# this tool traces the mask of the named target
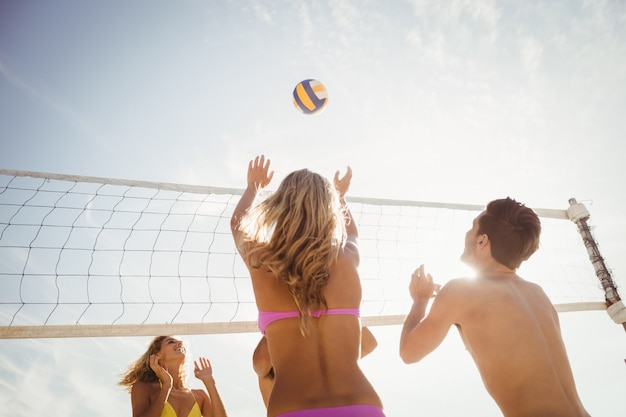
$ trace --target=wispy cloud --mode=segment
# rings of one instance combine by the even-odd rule
[[[57,415],[70,416],[99,415],[105,410],[109,410],[104,414],[123,415],[129,411],[129,397],[116,383],[121,368],[116,368],[115,364],[130,363],[130,358],[143,350],[143,343],[137,339],[129,339],[48,339],[6,340],[2,341],[3,354],[0,358],[0,366],[3,376],[0,380],[0,399],[3,405],[3,415],[19,416],[34,415]],[[33,393],[36,393],[37,400],[33,402]]]
[[[355,29],[355,25],[359,22],[361,13],[359,11],[358,7],[352,2],[348,0],[330,0],[331,14],[338,27],[345,31],[352,31]]]
[[[256,0],[252,1],[252,8],[255,14],[259,20],[265,23],[272,23],[273,19],[271,13],[263,2]]]
[[[523,68],[526,73],[531,76],[541,69],[544,48],[540,41],[532,37],[524,37],[518,40],[518,45],[520,52],[520,59]]]
[[[107,144],[103,137],[94,129],[91,123],[55,93],[48,88],[43,81],[34,82],[25,79],[14,72],[0,59],[0,74],[7,82],[21,93],[42,107],[52,110],[57,114],[77,131],[81,133],[86,137],[94,141],[103,146]]]
[[[39,355],[35,352],[49,348],[40,340],[36,340],[28,345],[19,341],[13,341],[12,345],[21,347],[11,351],[5,350],[0,361],[3,377],[0,381],[0,399],[3,404],[3,411],[8,415],[24,415],[26,409],[30,415],[47,414],[51,412],[50,406],[55,402],[55,395],[49,388],[52,384],[51,378],[54,374],[54,364],[37,360]],[[32,401],[32,392],[37,392],[37,401]]]
[[[314,27],[307,2],[302,1],[298,9],[298,17],[300,32],[302,36],[302,41],[305,47],[311,47],[314,43]]]

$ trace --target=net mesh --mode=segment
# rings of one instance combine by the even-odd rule
[[[28,327],[31,335],[55,326],[71,326],[72,335],[109,335],[111,328],[133,325],[133,333],[152,324],[220,324],[216,327],[194,328],[194,332],[254,331],[256,312],[251,284],[246,268],[236,252],[228,222],[242,190],[2,171],[0,177],[0,337],[15,337],[16,330]],[[439,283],[469,273],[459,260],[464,234],[481,207],[421,202],[350,198],[350,208],[359,226],[363,296],[361,313],[364,318],[400,317],[408,312],[411,303],[407,291],[410,274],[422,262]],[[603,302],[603,296],[576,228],[563,210],[539,210],[543,227],[541,248],[520,270],[521,276],[541,284],[555,304],[597,305]]]

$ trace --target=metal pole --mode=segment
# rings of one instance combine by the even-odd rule
[[[608,309],[612,319],[623,326],[626,332],[626,308],[622,302],[615,283],[612,278],[611,273],[605,264],[604,259],[601,255],[597,244],[587,223],[590,216],[589,212],[583,204],[577,202],[575,198],[569,199],[570,206],[567,212],[569,217],[578,227],[579,232],[582,238],[591,262],[594,268],[596,275],[600,282],[605,293],[605,298]]]

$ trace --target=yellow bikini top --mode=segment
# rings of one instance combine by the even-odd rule
[[[191,391],[188,391],[194,399],[194,404],[191,409],[187,416],[188,417],[202,417],[201,411],[195,397]],[[169,402],[166,402],[161,413],[161,417],[178,417],[175,411]],[[159,385],[162,387],[161,381],[159,381]]]
[[[178,417],[175,411],[169,402],[166,402],[162,411],[161,416],[162,417]],[[201,411],[196,401],[194,404],[187,417],[202,417]]]

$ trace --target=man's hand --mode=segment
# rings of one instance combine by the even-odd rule
[[[409,291],[412,298],[415,302],[419,299],[428,299],[435,296],[441,287],[441,285],[434,283],[431,274],[426,274],[424,270],[424,265],[422,264],[412,273],[411,280],[409,287]]]

